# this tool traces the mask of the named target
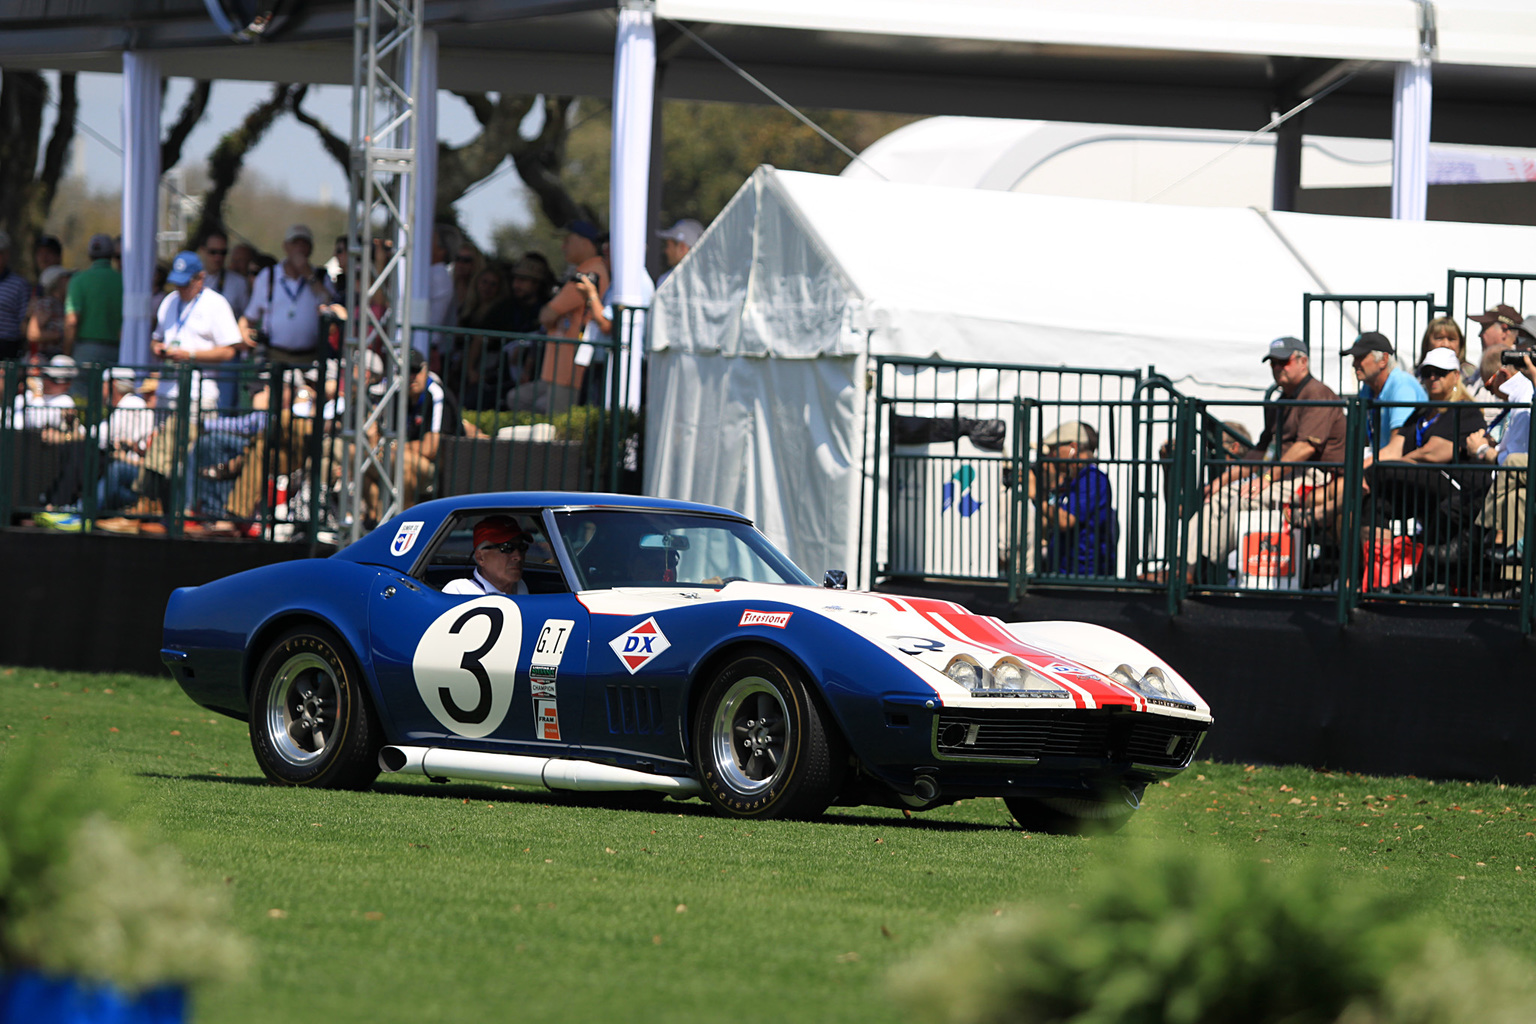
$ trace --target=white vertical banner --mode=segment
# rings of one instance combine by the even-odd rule
[[[430,300],[437,178],[437,146],[438,38],[435,32],[425,30],[421,33],[419,68],[413,69],[416,76],[414,95],[419,99],[415,113],[416,153],[416,170],[413,176],[412,219],[414,233],[408,308],[412,325],[431,321],[431,304]],[[412,334],[412,346],[426,356],[430,352],[431,332],[417,331]],[[449,253],[450,260],[457,254]]]
[[[1395,70],[1393,116],[1392,215],[1393,219],[1426,220],[1429,173],[1432,87],[1432,64],[1422,59],[1397,65]]]
[[[656,53],[653,0],[622,0],[616,32],[613,84],[610,207],[610,247],[613,273],[611,304],[633,308],[648,307],[655,289],[644,267],[647,238],[653,112],[656,77]],[[640,408],[640,370],[644,354],[645,325],[638,317],[624,332],[630,344],[624,404],[632,409]]]
[[[150,363],[150,334],[153,326],[152,291],[157,255],[157,224],[160,158],[161,69],[156,55],[130,50],[123,53],[122,153],[123,165],[122,232],[123,319],[119,361],[130,366]]]

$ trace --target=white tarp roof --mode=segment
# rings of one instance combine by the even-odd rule
[[[889,354],[971,361],[1156,369],[1168,375],[1263,389],[1270,382],[1259,358],[1270,338],[1301,333],[1303,293],[1444,294],[1447,269],[1536,272],[1536,227],[1422,222],[1129,203],[858,180],[760,168],[656,294],[655,349],[797,359],[861,353]]]
[[[927,37],[1080,46],[1391,61],[1413,61],[1419,50],[1418,6],[1409,0],[1032,0],[945,0],[944,4],[925,0],[657,0],[658,15],[682,21]],[[1532,66],[1536,58],[1529,41],[1536,36],[1536,9],[1522,0],[1434,0],[1440,61],[1476,65]]]

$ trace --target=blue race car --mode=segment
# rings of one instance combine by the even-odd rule
[[[256,759],[269,779],[282,784],[363,789],[383,771],[540,785],[553,789],[702,796],[724,815],[749,818],[814,816],[834,803],[928,808],[966,797],[1001,796],[1026,829],[1072,829],[1090,822],[1115,828],[1136,808],[1146,785],[1187,768],[1212,720],[1208,706],[1174,670],[1142,646],[1113,631],[1081,622],[1004,623],[949,602],[838,590],[838,572],[819,588],[742,516],[727,509],[666,499],[571,493],[504,493],[452,497],[415,506],[329,558],[279,563],[173,593],[165,613],[163,659],[187,694],[203,707],[249,722]],[[518,582],[488,587],[479,571],[498,552],[522,564]]]

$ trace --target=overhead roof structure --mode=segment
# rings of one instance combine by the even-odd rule
[[[1394,67],[1421,53],[1420,5],[1410,0],[1273,0],[1244,3],[1196,0],[655,0],[662,93],[669,98],[760,102],[756,89],[684,37],[678,25],[686,25],[794,104],[806,106],[1250,130],[1349,71],[1355,76],[1305,115],[1308,134],[1389,137]],[[350,84],[352,0],[292,0],[290,20],[276,39],[252,45],[235,44],[210,18],[204,0],[37,0],[0,7],[0,66],[118,72],[124,49],[156,50],[166,75]],[[439,35],[442,88],[611,95],[616,0],[428,0],[425,23]],[[1536,146],[1536,121],[1527,114],[1536,97],[1536,7],[1516,0],[1441,0],[1429,6],[1434,42],[1435,141]]]

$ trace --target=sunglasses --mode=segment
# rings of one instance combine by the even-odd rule
[[[210,249],[206,250],[209,256],[223,256],[227,254],[228,250],[224,247],[219,249]]]
[[[1443,369],[1432,367],[1422,367],[1418,372],[1418,376],[1422,379],[1438,379],[1457,371]]]
[[[528,540],[524,539],[520,539],[495,545],[486,545],[486,547],[504,554],[519,553],[526,553],[530,545]]]

